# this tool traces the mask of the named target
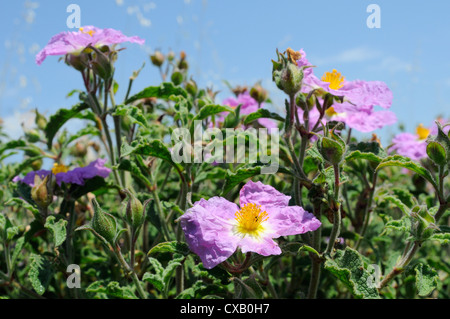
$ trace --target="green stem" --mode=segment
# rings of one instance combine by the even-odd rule
[[[355,246],[355,249],[358,250],[366,231],[368,227],[369,222],[371,213],[371,209],[373,198],[375,191],[377,179],[377,172],[375,172],[374,171],[371,188],[370,186],[369,198],[365,208],[363,225],[360,233],[360,237],[359,237]]]
[[[412,248],[411,246],[411,242],[408,242],[403,252],[402,257],[398,263],[390,273],[386,275],[380,284],[380,290],[384,287],[396,276],[404,272],[405,268],[410,262],[418,250],[420,249],[422,242],[418,241],[414,241]],[[448,208],[448,203],[440,204],[438,211],[435,216],[436,225],[440,218]]]
[[[338,197],[339,199],[339,180],[340,170],[338,164],[333,164],[335,178],[334,193],[334,198],[333,217],[333,226],[327,246],[325,253],[330,256],[334,248],[335,242],[340,233],[341,219],[341,211],[339,202]]]
[[[125,270],[127,274],[131,275],[131,277],[137,289],[138,293],[142,299],[146,299],[147,297],[146,293],[145,292],[142,287],[141,283],[136,273],[132,267],[126,262],[121,252],[120,247],[116,244],[114,247],[114,251],[116,256],[124,270]]]

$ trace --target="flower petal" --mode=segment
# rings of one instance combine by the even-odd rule
[[[193,252],[199,256],[202,261],[205,268],[210,269],[229,258],[235,252],[239,238],[231,233],[232,224],[229,217],[234,217],[235,212],[239,209],[236,204],[232,203],[221,197],[213,197],[207,201],[202,199],[198,202],[183,215],[179,218],[181,226],[185,234],[186,241]]]
[[[240,205],[242,208],[245,204],[252,203],[257,205],[261,205],[263,209],[267,209],[271,207],[283,207],[288,206],[291,197],[283,194],[278,191],[273,187],[269,185],[262,184],[259,180],[258,182],[248,181],[242,188],[240,192]]]
[[[272,233],[271,237],[276,238],[282,236],[286,236],[307,233],[305,232],[314,231],[320,227],[321,223],[313,214],[306,211],[301,206],[287,206],[289,207],[276,208],[272,208],[267,211],[269,218],[265,222]]]
[[[264,256],[274,255],[278,255],[282,252],[278,244],[269,237],[255,238],[250,236],[246,236],[240,240],[238,245],[243,253],[250,252],[254,252]]]

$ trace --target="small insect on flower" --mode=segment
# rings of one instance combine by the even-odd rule
[[[281,254],[281,249],[273,239],[282,236],[301,234],[315,230],[321,226],[321,222],[312,214],[306,211],[301,206],[288,206],[290,197],[279,192],[271,186],[258,182],[249,181],[240,191],[240,207],[224,198],[216,196],[208,200],[202,199],[194,204],[186,213],[179,218],[181,226],[184,231],[186,240],[191,250],[199,256],[205,268],[210,269],[228,259],[239,247],[243,253],[254,252],[264,256]]]

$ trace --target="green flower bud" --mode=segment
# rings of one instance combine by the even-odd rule
[[[435,141],[432,141],[428,143],[426,150],[428,156],[435,164],[439,166],[444,165],[447,163],[446,152],[445,148],[440,143]]]
[[[294,95],[299,92],[302,86],[303,76],[303,69],[306,67],[298,67],[296,63],[292,61],[296,60],[293,56],[293,50],[288,51],[288,58],[287,58],[277,50],[278,60],[277,62],[272,60],[273,64],[273,80],[279,89],[283,90],[286,94],[290,95]]]
[[[51,175],[47,175],[44,179],[41,179],[37,174],[35,175],[34,184],[35,185],[31,190],[31,197],[40,208],[46,208],[52,203],[53,199],[52,193],[49,189],[49,176]]]
[[[172,73],[171,77],[171,81],[176,85],[180,85],[183,81],[183,74],[180,72],[176,71]]]
[[[25,134],[24,132],[25,137],[28,142],[33,143],[38,142],[40,139],[40,135],[38,131],[34,129],[29,129],[31,130],[25,130]]]
[[[95,53],[94,59],[90,61],[90,63],[91,67],[95,74],[99,76],[102,80],[109,81],[113,76],[114,71],[113,64],[113,59],[108,56],[109,52],[104,53],[95,47],[90,46],[87,48],[90,48],[95,51],[96,55]]]
[[[45,117],[41,114],[39,113],[37,109],[35,109],[35,113],[36,115],[35,119],[35,123],[38,127],[41,130],[45,130],[45,129],[47,125],[47,121]]]
[[[134,230],[137,230],[142,224],[144,220],[144,208],[142,204],[130,191],[126,190],[124,190],[126,193],[129,199],[126,208],[126,219],[128,223],[132,226]]]
[[[318,149],[324,159],[328,162],[333,165],[337,165],[343,160],[346,148],[346,145],[344,141],[341,137],[334,133],[334,128],[329,134],[329,136],[320,137],[317,143]]]
[[[268,94],[267,90],[266,90],[258,83],[257,82],[250,90],[250,96],[254,99],[260,104],[266,101]]]
[[[165,58],[163,54],[159,51],[155,51],[155,53],[154,54],[150,56],[150,61],[151,59],[152,64],[158,67],[160,67],[164,62]]]
[[[84,71],[88,66],[88,61],[89,61],[87,53],[83,51],[79,54],[68,54],[65,56],[65,60],[66,64],[70,66],[79,71]]]
[[[410,214],[412,221],[412,234],[419,240],[425,240],[431,237],[435,231],[438,228],[435,223],[435,219],[433,215],[429,212],[426,206],[414,206]]]
[[[197,92],[198,92],[198,88],[196,82],[194,80],[190,79],[191,80],[187,81],[185,87],[187,92],[193,96],[196,96]]]
[[[112,244],[114,244],[114,239],[116,235],[117,231],[116,223],[115,218],[111,215],[107,213],[99,206],[98,202],[94,198],[92,201],[94,211],[94,215],[92,220],[91,225],[95,232],[102,237],[107,241]]]

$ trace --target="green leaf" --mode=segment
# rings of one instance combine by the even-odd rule
[[[425,179],[433,185],[435,189],[438,189],[436,182],[434,178],[429,171],[424,168],[424,167],[408,158],[404,157],[400,155],[392,155],[394,156],[389,156],[383,159],[380,163],[375,170],[378,171],[382,168],[390,166],[394,166],[406,168],[416,173]]]
[[[148,128],[148,125],[147,120],[141,110],[137,107],[133,105],[125,105],[121,104],[116,107],[115,112],[111,115],[116,116],[128,116],[133,124],[138,124],[144,127]]]
[[[447,163],[446,152],[445,148],[438,142],[434,141],[430,141],[427,146],[426,151],[428,156],[436,165],[441,166],[446,164]]]
[[[375,281],[372,280],[372,275],[367,269],[367,267],[364,263],[360,254],[356,250],[346,247],[346,249],[337,251],[333,259],[328,258],[325,263],[325,268],[343,282],[354,296],[358,298],[371,299],[378,299],[379,295],[376,287],[372,287],[368,284]]]
[[[267,118],[283,122],[285,121],[285,118],[281,117],[279,114],[271,112],[269,110],[262,108],[261,108],[254,112],[247,115],[244,121],[244,124],[248,124],[260,118]]]
[[[17,261],[19,257],[22,253],[22,249],[25,243],[25,237],[21,237],[16,241],[15,245],[11,259],[11,268],[12,266],[11,272],[13,271],[16,265]]]
[[[200,172],[195,178],[194,183],[197,184],[205,180],[220,180],[224,179],[227,173],[228,172],[224,169],[220,167],[216,166],[211,169],[212,170],[204,171]]]
[[[143,139],[132,141],[131,145],[124,143],[122,144],[121,153],[123,157],[133,154],[156,157],[162,159],[166,161],[173,166],[179,169],[179,167],[172,159],[171,153],[168,149],[160,140],[146,141]]]
[[[140,180],[146,185],[150,186],[152,184],[151,183],[143,173],[137,164],[133,161],[128,159],[123,159],[123,157],[120,161],[119,165],[118,165],[114,167],[118,169],[130,172],[133,176]]]
[[[234,113],[234,111],[231,107],[223,105],[220,105],[210,104],[203,107],[202,107],[198,113],[194,118],[193,120],[202,120],[212,115],[215,115],[223,112],[227,112]]]
[[[62,218],[55,222],[56,218],[52,215],[47,217],[44,227],[48,229],[49,229],[53,236],[53,242],[55,246],[56,247],[60,246],[66,239],[67,232],[66,231],[67,224],[68,222],[64,219]]]
[[[225,182],[223,187],[222,194],[223,195],[227,194],[229,191],[243,181],[249,178],[260,174],[261,173],[261,169],[260,165],[255,167],[249,167],[245,168],[245,167],[237,169],[236,172],[231,172],[229,169],[225,178]]]
[[[414,269],[416,274],[415,277],[415,281],[418,295],[424,297],[430,295],[435,288],[436,290],[439,277],[437,272],[428,265],[426,265],[419,263]]]
[[[50,262],[42,256],[32,253],[30,257],[31,262],[30,263],[30,269],[28,273],[28,276],[35,291],[41,296],[46,290],[52,278],[53,274],[53,269]]]
[[[132,96],[125,101],[125,104],[129,104],[137,100],[145,98],[156,97],[154,98],[168,99],[172,95],[180,95],[187,98],[188,94],[183,88],[176,86],[169,82],[165,82],[158,86],[151,86],[146,88],[140,92]]]
[[[4,144],[0,144],[0,155],[4,153],[6,150],[20,148],[18,147],[23,147],[27,146],[27,143],[25,141],[21,140],[12,140],[14,141],[10,141]]]
[[[90,125],[87,125],[87,126],[79,130],[78,132],[71,136],[70,137],[66,142],[66,146],[67,145],[79,138],[83,136],[89,135],[94,136],[100,136],[100,132],[98,128],[94,126]]]
[[[148,256],[159,253],[177,253],[185,256],[189,254],[190,250],[187,244],[183,242],[172,241],[170,242],[166,242],[160,243],[155,246],[148,252]]]
[[[233,280],[236,284],[235,285],[235,289],[238,289],[237,293],[235,292],[236,295],[243,299],[262,299],[263,297],[263,291],[258,283],[255,278],[255,274],[253,274],[247,278],[243,280],[237,277],[234,277]]]
[[[29,203],[22,198],[18,198],[14,197],[4,203],[5,205],[10,206],[17,204],[18,206],[26,209],[31,211],[35,216],[38,215],[39,215],[39,209]]]
[[[161,264],[158,260],[152,257],[148,257],[148,259],[153,269],[154,269],[155,273],[146,272],[143,276],[141,280],[151,283],[158,291],[163,292],[165,287],[165,285],[162,276],[164,269]]]
[[[134,289],[128,286],[121,287],[119,283],[115,281],[112,281],[107,284],[103,281],[96,281],[90,285],[86,288],[86,292],[98,294],[105,294],[111,297],[123,299],[138,299],[134,292]]]
[[[381,200],[389,201],[390,202],[397,206],[405,215],[408,215],[411,210],[408,206],[403,203],[398,197],[391,195],[386,195],[381,198]]]
[[[50,116],[49,120],[46,127],[44,131],[47,139],[47,145],[50,150],[54,137],[61,127],[70,119],[78,116],[80,112],[90,107],[85,103],[79,103],[74,106],[70,109],[59,109],[54,115]]]
[[[361,142],[357,144],[351,144],[348,146],[348,150],[345,156],[345,160],[348,161],[359,159],[367,160],[379,164],[387,155],[383,148],[376,142]]]

